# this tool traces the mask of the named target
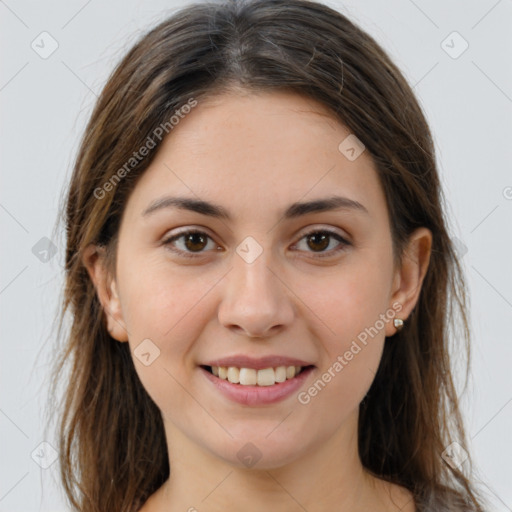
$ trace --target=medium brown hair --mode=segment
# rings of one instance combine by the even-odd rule
[[[53,393],[66,378],[58,428],[61,475],[67,497],[74,509],[84,512],[136,512],[169,476],[168,454],[161,413],[139,381],[127,343],[116,342],[107,332],[104,313],[82,259],[84,250],[90,243],[106,247],[111,274],[115,277],[115,263],[120,219],[131,191],[158,151],[160,140],[145,158],[135,163],[99,200],[97,191],[115,175],[159,127],[192,98],[197,100],[237,89],[253,92],[289,91],[301,94],[326,106],[332,114],[363,142],[376,167],[389,212],[394,253],[399,261],[409,236],[416,227],[426,226],[433,234],[432,254],[419,299],[403,330],[385,343],[381,363],[370,390],[360,406],[359,451],[363,467],[379,477],[407,488],[414,494],[419,510],[484,510],[471,476],[471,458],[460,469],[450,467],[440,455],[453,440],[467,447],[449,355],[450,340],[457,341],[459,353],[467,353],[466,382],[469,369],[470,352],[466,289],[463,274],[445,223],[444,204],[429,127],[410,86],[382,48],[372,38],[344,16],[326,5],[306,0],[234,1],[199,3],[183,8],[140,38],[114,70],[97,101],[83,136],[67,193],[64,215],[66,230],[65,285],[60,314],[59,336],[66,311],[71,320],[53,375]]]

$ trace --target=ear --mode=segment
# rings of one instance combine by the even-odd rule
[[[432,234],[430,230],[424,227],[416,229],[410,236],[408,244],[404,251],[401,267],[395,270],[393,285],[393,290],[390,302],[390,306],[397,302],[401,304],[402,308],[396,317],[401,319],[405,322],[417,303],[420,293],[423,281],[427,271],[430,259],[432,243]],[[392,322],[386,323],[386,336],[393,336],[397,331]]]
[[[108,273],[106,265],[106,255],[105,248],[91,244],[84,250],[82,260],[96,289],[97,294],[105,315],[107,329],[112,337],[118,341],[123,342],[128,341],[128,334],[123,317],[122,311],[115,280]]]

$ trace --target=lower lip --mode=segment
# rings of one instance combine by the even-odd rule
[[[217,377],[204,368],[199,367],[202,372],[210,382],[214,384],[219,391],[225,396],[231,400],[237,403],[250,406],[272,404],[285,399],[299,390],[314,368],[311,366],[304,370],[297,376],[291,379],[269,386],[261,386],[234,384],[226,380]]]

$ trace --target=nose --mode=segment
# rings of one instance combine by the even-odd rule
[[[218,312],[219,321],[225,327],[250,337],[263,338],[273,335],[282,330],[293,321],[294,313],[293,303],[290,299],[291,293],[277,271],[272,268],[272,264],[265,256],[266,250],[254,262],[248,263],[235,253],[233,260],[233,267],[227,275],[221,303]]]

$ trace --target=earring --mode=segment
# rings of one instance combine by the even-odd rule
[[[403,326],[404,326],[404,322],[402,319],[396,318],[395,317],[394,322],[393,320],[394,326],[397,330],[398,331],[402,330]]]

